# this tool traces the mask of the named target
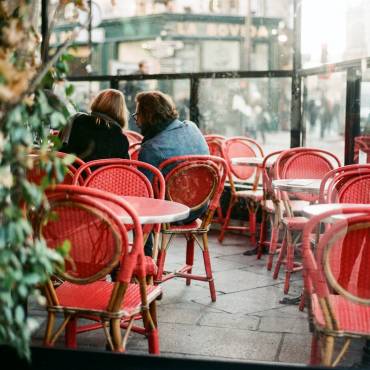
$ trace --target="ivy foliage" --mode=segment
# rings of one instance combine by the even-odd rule
[[[69,248],[64,245],[57,252],[47,248],[44,240],[35,236],[28,215],[47,205],[44,195],[44,189],[48,186],[62,181],[66,172],[66,165],[73,161],[73,157],[58,158],[56,152],[60,144],[58,138],[50,135],[50,129],[59,129],[65,125],[70,114],[66,105],[52,90],[53,86],[65,77],[68,72],[69,55],[63,55],[56,59],[55,65],[49,65],[46,71],[39,57],[40,44],[38,35],[29,21],[29,14],[32,13],[31,1],[20,0],[17,7],[13,8],[14,2],[0,1],[0,232],[0,343],[14,347],[20,355],[29,358],[30,354],[29,348],[31,335],[37,324],[32,318],[27,317],[27,301],[32,296],[42,301],[40,293],[37,288],[42,286],[55,269],[63,265],[64,257]],[[29,181],[27,175],[36,163],[46,174],[41,183],[36,184]],[[80,6],[82,1],[61,1],[59,5],[64,6],[70,3]],[[73,87],[65,86],[65,98],[73,92]],[[37,162],[32,155],[37,150]]]

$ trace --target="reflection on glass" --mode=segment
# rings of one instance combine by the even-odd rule
[[[343,162],[344,146],[344,138],[346,95],[346,74],[343,72],[327,75],[313,76],[305,78],[305,91],[303,111],[303,121],[304,129],[303,140],[305,146],[312,147],[316,147],[328,150],[336,154]]]
[[[220,134],[228,137],[235,136],[248,136],[257,140],[266,153],[276,150],[288,148],[290,143],[290,87],[291,82],[290,78],[272,79],[262,78],[264,79],[204,79],[200,81],[199,96],[200,128],[206,134]]]
[[[311,0],[302,0],[302,59],[303,67],[308,67],[328,63],[337,62],[343,60],[347,60],[369,56],[370,37],[370,29],[368,26],[370,20],[369,5],[368,0],[337,0],[333,1]]]
[[[130,114],[134,112],[136,106],[135,99],[135,95],[143,91],[154,90],[159,90],[171,96],[175,103],[178,111],[180,120],[190,119],[189,111],[190,83],[188,79],[176,79],[174,80],[142,80],[124,81],[120,82],[119,89],[124,93],[126,101],[127,108]],[[129,117],[129,129],[138,132],[140,131],[131,115]]]

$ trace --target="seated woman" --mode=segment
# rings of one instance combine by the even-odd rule
[[[141,148],[139,154],[139,160],[150,164],[157,167],[166,159],[182,155],[209,155],[209,151],[208,146],[202,134],[196,125],[190,121],[180,121],[178,118],[178,113],[171,97],[159,91],[148,91],[136,94],[136,111],[133,115],[136,120],[137,124],[141,129],[143,137]],[[194,212],[192,212],[186,220],[181,223],[188,223],[195,220],[203,214],[207,207],[206,206]],[[151,255],[151,242],[149,238],[145,248],[145,255]],[[144,172],[150,181],[152,180],[152,175]]]
[[[69,153],[73,153],[86,162],[92,160],[110,158],[120,158],[129,159],[128,149],[129,145],[127,137],[123,134],[122,129],[126,126],[127,120],[127,110],[124,96],[120,91],[112,89],[107,89],[102,91],[96,96],[91,105],[91,114],[79,113],[71,117],[70,122],[61,133],[60,136],[62,143],[61,152]]]

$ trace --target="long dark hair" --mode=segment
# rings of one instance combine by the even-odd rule
[[[147,125],[152,126],[169,122],[179,117],[175,104],[170,96],[159,91],[145,91],[137,94],[135,98],[137,105],[137,111],[141,116],[143,122]]]

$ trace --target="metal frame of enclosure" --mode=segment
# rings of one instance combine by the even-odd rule
[[[354,143],[354,138],[360,135],[360,93],[363,68],[370,67],[370,58],[353,60],[327,64],[322,65],[314,68],[302,69],[301,58],[301,0],[294,0],[294,20],[293,31],[294,35],[293,56],[293,70],[238,71],[162,74],[140,75],[104,75],[72,76],[67,79],[71,81],[92,81],[109,82],[111,88],[118,88],[120,81],[145,80],[165,80],[188,79],[190,83],[190,94],[189,101],[190,119],[199,124],[199,85],[201,79],[266,78],[278,78],[287,77],[291,78],[291,106],[290,147],[304,146],[302,116],[305,105],[305,87],[301,88],[306,77],[342,71],[346,72],[346,80],[345,141],[345,164],[353,163]],[[42,32],[44,36],[47,32],[47,0],[42,0]]]

